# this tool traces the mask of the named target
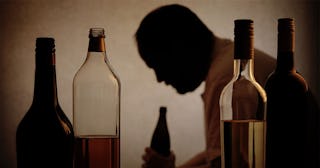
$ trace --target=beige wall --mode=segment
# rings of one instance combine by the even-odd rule
[[[284,17],[296,17],[297,31],[296,65],[298,69],[306,78],[314,90],[319,92],[319,58],[317,59],[317,49],[319,45],[319,16],[314,15],[319,8],[319,2],[314,1],[290,0],[162,0],[67,0],[0,0],[0,92],[1,99],[0,104],[1,113],[0,122],[0,167],[7,168],[15,167],[15,133],[17,125],[31,104],[33,94],[35,38],[41,36],[50,36],[56,38],[58,96],[61,106],[70,119],[72,118],[72,80],[75,73],[84,61],[86,55],[88,42],[88,29],[95,26],[104,27],[107,35],[106,39],[109,59],[120,78],[122,83],[121,112],[121,162],[123,168],[140,167],[144,148],[149,145],[151,137],[158,116],[158,107],[165,104],[168,108],[168,121],[172,143],[172,148],[177,156],[177,164],[181,163],[194,154],[204,149],[203,111],[201,97],[204,84],[194,92],[184,95],[179,95],[170,87],[157,83],[153,71],[147,68],[139,57],[136,48],[133,36],[141,20],[149,11],[164,4],[179,3],[190,7],[207,25],[218,36],[233,39],[233,20],[240,18],[252,18],[255,22],[255,46],[271,55],[276,56],[276,28],[277,18]]]

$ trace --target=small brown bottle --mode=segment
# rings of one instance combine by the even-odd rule
[[[168,129],[167,125],[166,116],[167,108],[165,107],[160,107],[160,114],[158,122],[153,135],[151,143],[151,148],[161,155],[164,156],[169,156],[170,154],[170,138]]]

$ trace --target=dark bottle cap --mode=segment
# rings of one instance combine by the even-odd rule
[[[241,34],[245,33],[248,34],[253,35],[253,22],[254,24],[253,20],[249,19],[238,19],[234,21],[235,27],[235,29],[234,30],[236,35],[237,35],[236,33],[241,33]]]
[[[294,32],[295,30],[295,22],[293,18],[281,18],[279,19],[278,20],[278,31],[279,33],[288,32]]]
[[[241,19],[233,21],[235,25],[234,30],[234,44],[235,42],[234,49],[234,59],[252,59],[253,57],[254,50],[253,43],[254,34],[253,21],[249,19]]]
[[[54,38],[46,37],[40,37],[36,39],[36,50],[35,48],[36,54],[36,62],[37,66],[44,66],[51,65],[55,65],[55,42]]]
[[[281,18],[279,19],[278,20],[278,53],[285,53],[292,52],[292,54],[295,50],[295,22],[293,18]]]
[[[51,50],[55,48],[55,42],[54,38],[46,37],[40,37],[36,39],[36,50],[48,50],[52,49]]]
[[[89,32],[89,38],[90,38],[88,50],[90,52],[104,52],[106,51],[105,46],[104,37],[105,39],[104,29],[102,28],[91,28]]]
[[[161,106],[159,110],[161,114],[162,113],[166,113],[167,109],[166,107],[162,106]]]

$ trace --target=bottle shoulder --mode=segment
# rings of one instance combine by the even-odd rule
[[[71,122],[59,106],[55,108],[48,108],[43,106],[33,105],[32,105],[20,122],[17,129],[17,134],[28,134],[43,135],[56,134],[73,135],[73,130]]]
[[[105,63],[101,65],[90,65],[84,64],[77,72],[74,77],[74,83],[80,82],[83,81],[100,82],[104,81],[105,82],[111,81],[115,83],[119,83],[119,81],[117,77],[111,68],[106,65]]]
[[[306,81],[303,77],[303,76],[298,73],[294,72],[282,73],[277,72],[273,72],[268,78],[265,86],[266,90],[269,90],[273,88],[283,88],[283,90],[292,90],[299,91],[297,90],[306,91],[308,90],[308,86]]]

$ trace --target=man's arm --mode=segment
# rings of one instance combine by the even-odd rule
[[[206,151],[204,151],[196,155],[189,160],[187,162],[180,166],[177,167],[179,168],[209,168],[210,166],[208,162],[207,164],[206,155]]]
[[[150,148],[149,147],[145,149],[145,153],[142,158],[144,161],[142,168],[175,168],[175,156],[172,151],[169,157],[165,157],[161,156],[154,151]],[[196,155],[184,164],[180,166],[176,167],[177,168],[210,168],[210,163],[207,163],[206,158],[206,153],[205,151]]]

